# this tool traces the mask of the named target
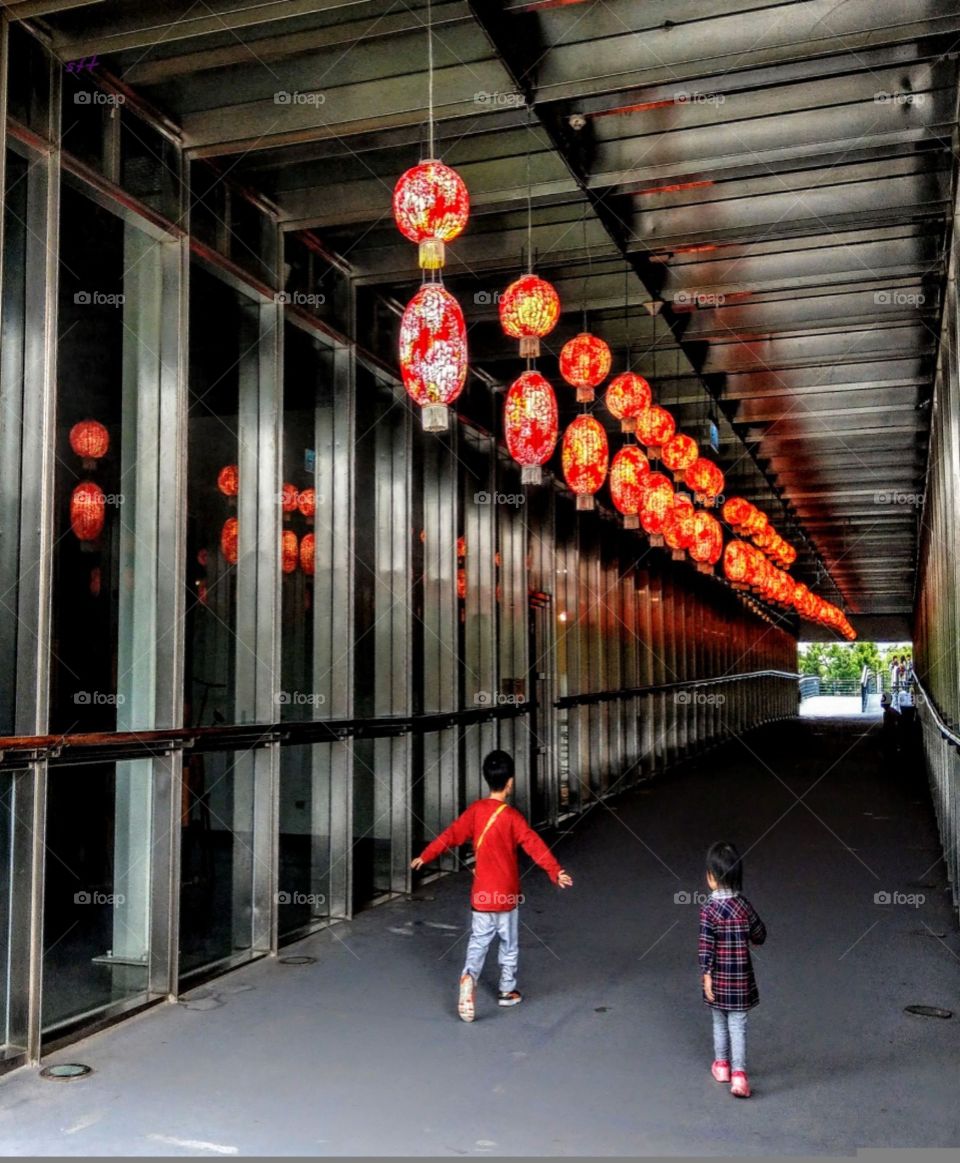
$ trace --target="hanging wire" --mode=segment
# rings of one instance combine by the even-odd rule
[[[528,142],[526,158],[527,184],[527,263],[528,273],[533,273],[532,231],[532,190],[530,134],[529,123],[532,112],[528,112]]]
[[[434,65],[432,27],[432,0],[427,0],[427,29],[428,51],[428,131],[429,153],[430,160],[434,158]]]
[[[624,272],[624,308],[625,340],[626,350],[625,354],[626,370],[631,370],[631,359],[632,347],[630,329],[630,322],[628,301],[629,297],[629,264],[625,263]]]

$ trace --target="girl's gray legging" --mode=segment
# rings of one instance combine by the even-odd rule
[[[727,1011],[712,1009],[715,1056],[715,1060],[731,1062],[731,1071],[746,1071],[746,1043],[747,1011]]]

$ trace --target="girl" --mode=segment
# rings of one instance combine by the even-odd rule
[[[700,911],[699,960],[702,976],[704,1001],[712,1007],[715,1057],[711,1070],[717,1082],[731,1082],[731,1095],[747,1099],[751,1093],[746,1073],[746,1035],[747,1013],[759,1000],[749,949],[750,944],[761,945],[767,936],[765,926],[751,904],[742,895],[742,862],[736,848],[728,842],[717,842],[708,850],[706,880],[712,894]]]

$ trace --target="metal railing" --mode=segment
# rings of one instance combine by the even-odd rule
[[[914,676],[914,687],[918,696],[915,700],[922,734],[924,752],[934,808],[944,855],[945,866],[954,906],[960,913],[960,896],[957,891],[960,884],[960,851],[957,846],[960,833],[960,735],[955,725],[948,724],[933,700],[918,679]]]

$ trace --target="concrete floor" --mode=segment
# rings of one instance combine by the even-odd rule
[[[318,958],[306,967],[259,962],[193,992],[189,1005],[164,1006],[52,1056],[52,1061],[86,1061],[96,1073],[78,1082],[48,1082],[26,1069],[0,1080],[0,1150],[4,1154],[309,1154],[490,1155],[848,1153],[870,1146],[955,1146],[960,1144],[960,1021],[907,1016],[902,1007],[917,1002],[959,1010],[960,948],[928,798],[918,774],[879,775],[876,721],[800,720],[763,730],[690,763],[614,804],[598,804],[557,841],[557,852],[577,883],[561,894],[535,869],[526,877],[521,942],[521,1007],[499,1011],[492,1002],[493,976],[484,984],[477,1023],[465,1026],[454,1015],[469,880],[464,873],[425,885],[421,899],[388,903],[287,950]],[[749,1067],[756,1097],[738,1102],[710,1078],[710,1018],[699,998],[696,940],[703,851],[724,836],[746,851],[746,891],[767,923],[770,937],[756,958],[762,1003],[751,1017]]]

